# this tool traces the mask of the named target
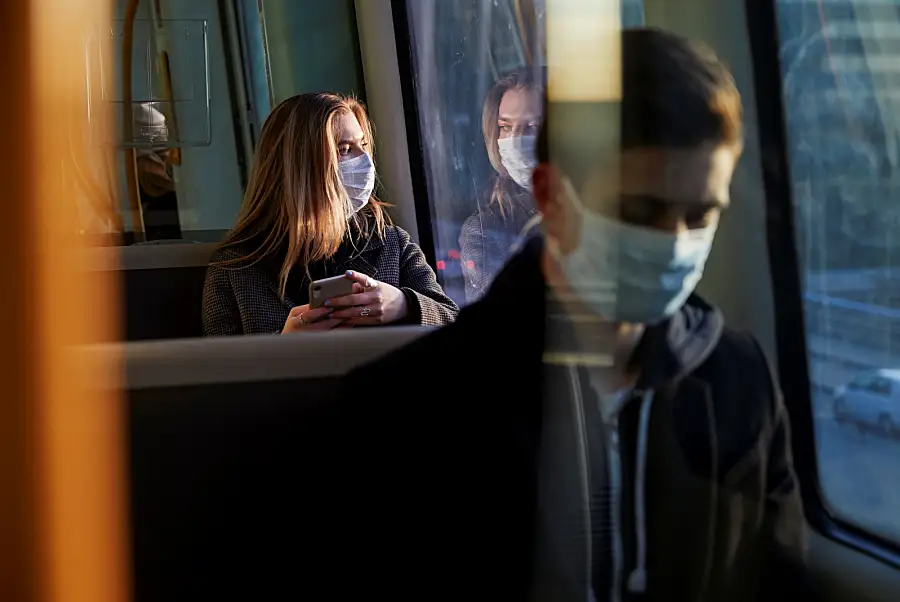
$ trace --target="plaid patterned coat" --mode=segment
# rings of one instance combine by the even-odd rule
[[[489,193],[479,205],[478,210],[466,219],[462,226],[458,242],[461,250],[466,302],[472,303],[480,299],[487,291],[496,274],[498,274],[512,254],[513,247],[519,242],[525,228],[537,213],[532,196],[508,181],[506,187],[512,191],[511,197],[513,202],[503,215],[498,204],[491,202]]]
[[[245,254],[238,249],[218,250],[212,257],[205,281],[203,303],[203,327],[205,336],[218,336],[265,333],[280,333],[292,308],[307,303],[309,278],[301,268],[295,268],[283,301],[279,294],[277,262],[239,263],[222,266],[219,262],[238,259]],[[313,280],[338,275],[350,269],[399,288],[406,296],[410,314],[403,323],[430,325],[442,325],[455,321],[459,308],[443,291],[419,246],[412,242],[408,233],[399,227],[388,226],[382,239],[375,234],[364,240],[344,243],[333,258],[308,266]]]

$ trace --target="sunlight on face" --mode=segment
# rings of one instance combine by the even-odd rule
[[[655,148],[633,149],[622,153],[612,173],[610,168],[595,170],[575,192],[577,200],[569,200],[557,169],[541,166],[539,180],[547,182],[535,188],[535,198],[542,210],[545,231],[557,240],[563,252],[567,253],[579,246],[581,232],[581,215],[575,204],[579,203],[587,210],[634,225],[672,233],[703,228],[716,224],[722,211],[730,202],[730,184],[740,152],[740,147],[725,145],[707,145],[692,149],[669,149]]]
[[[715,222],[722,210],[728,206],[730,198],[729,188],[740,150],[730,145],[706,145],[693,149],[672,149],[650,148],[631,149],[622,153],[619,165],[619,178],[610,178],[598,173],[593,174],[584,185],[580,197],[586,207],[604,215],[635,225],[666,231],[676,231],[703,228]],[[611,187],[610,181],[618,184]]]
[[[535,90],[519,89],[513,89],[507,91],[502,97],[498,112],[499,138],[506,138],[527,135],[537,135],[540,124],[542,105],[541,97]]]
[[[337,132],[335,138],[335,142],[338,154],[338,160],[342,161],[356,157],[369,152],[369,141],[365,139],[364,133],[356,117],[351,111],[337,117]]]

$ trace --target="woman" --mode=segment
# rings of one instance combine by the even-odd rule
[[[501,80],[490,89],[484,102],[482,116],[482,129],[489,158],[496,173],[486,202],[464,222],[459,239],[466,290],[466,302],[473,302],[482,296],[495,275],[505,263],[515,242],[536,212],[531,195],[531,174],[536,164],[535,147],[541,116],[543,92],[542,82],[536,82],[531,71],[517,71]]]
[[[372,196],[376,178],[372,156],[373,130],[363,106],[354,99],[323,93],[298,95],[281,103],[265,121],[240,213],[234,226],[213,257],[205,282],[203,313],[205,335],[224,335],[321,331],[336,328],[400,323],[438,325],[454,321],[459,308],[444,294],[422,252],[405,231],[390,224],[384,206]],[[330,300],[327,307],[309,309],[308,286],[311,281],[343,274],[355,281],[353,294]]]

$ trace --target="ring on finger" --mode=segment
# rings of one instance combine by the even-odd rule
[[[306,314],[302,313],[300,314],[299,315],[299,320],[301,324],[305,326],[305,325],[309,324],[305,321],[304,316]]]
[[[363,307],[360,312],[360,316],[363,317],[367,317],[370,315],[371,311],[369,307]]]

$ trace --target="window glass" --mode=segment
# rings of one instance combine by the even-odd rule
[[[233,225],[240,206],[254,148],[273,103],[297,93],[327,90],[364,97],[354,0],[142,0],[114,0],[112,18],[91,31],[84,48],[89,73],[84,99],[84,115],[93,120],[90,140],[61,140],[72,147],[75,170],[69,183],[78,212],[76,228],[90,246],[128,246],[90,253],[90,264],[122,273],[123,336],[128,341],[194,337],[203,335],[200,309],[207,266],[213,247]],[[108,158],[106,162],[79,161],[81,145]],[[114,114],[112,124],[100,124],[95,116]]]
[[[868,389],[871,385],[871,377],[857,377],[849,384],[848,389],[853,390],[857,390],[864,391]]]
[[[407,0],[406,5],[413,51],[413,67],[430,214],[439,279],[445,291],[461,305],[479,298],[509,256],[511,248],[530,225],[535,212],[530,193],[530,169],[534,161],[532,137],[539,127],[544,73],[544,45],[542,37],[546,0]],[[639,0],[622,0],[622,18],[626,26],[643,23],[643,3]]]
[[[890,396],[891,390],[891,385],[889,380],[883,378],[879,378],[874,381],[873,385],[872,390],[875,394],[885,397]]]
[[[272,97],[276,104],[298,93],[326,91],[357,95],[361,100],[365,100],[354,0],[258,0],[266,45]]]
[[[217,0],[145,2],[120,0],[109,26],[98,28],[87,48],[90,67],[99,71],[98,88],[85,90],[92,109],[112,107],[115,117],[114,129],[92,143],[98,148],[113,149],[112,162],[102,173],[80,173],[76,194],[80,218],[79,231],[92,240],[131,243],[146,240],[214,240],[230,226],[242,197],[241,148],[230,86],[234,55],[229,38],[231,15],[221,14]],[[168,70],[162,55],[167,48]]]
[[[900,368],[900,279],[896,273],[900,267],[900,155],[897,102],[900,84],[898,32],[900,28],[900,5],[847,0],[843,2],[806,2],[779,0],[778,7],[787,127],[798,245],[802,266],[809,362],[813,388],[820,481],[823,493],[833,514],[887,538],[900,542],[900,468],[895,460],[900,456],[900,404],[890,402],[891,381],[885,377],[872,378],[876,370]]]
[[[200,242],[217,242],[232,225],[239,209],[255,142],[273,103],[300,92],[329,91],[354,94],[364,100],[354,0],[236,0],[224,3],[214,0],[139,2],[132,0],[117,0],[111,26],[100,28],[89,45],[89,59],[94,70],[105,64],[98,89],[86,91],[90,102],[113,104],[117,127],[102,140],[91,141],[114,149],[114,162],[105,173],[82,173],[78,188],[79,231],[101,243],[185,240]],[[168,48],[168,72],[161,59],[161,49]],[[130,60],[124,60],[127,40],[131,40]],[[128,184],[129,171],[135,174],[136,183]],[[131,86],[126,84],[129,65]]]

